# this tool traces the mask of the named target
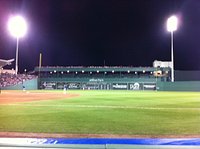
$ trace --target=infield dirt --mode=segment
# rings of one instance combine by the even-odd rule
[[[76,97],[80,95],[78,94],[65,94],[61,92],[54,93],[50,92],[37,92],[21,91],[22,92],[16,91],[2,91],[0,95],[0,104],[10,104],[22,102],[31,102],[35,101],[50,100],[60,100],[68,98]]]

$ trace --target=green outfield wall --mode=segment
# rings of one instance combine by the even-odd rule
[[[37,90],[38,88],[38,80],[36,77],[35,79],[29,80],[22,82],[19,84],[12,86],[8,86],[1,89],[6,90],[22,90],[23,89],[23,85],[24,86],[26,90]]]
[[[63,89],[65,85],[69,89],[86,89],[105,90],[155,90],[156,88],[156,81],[160,81],[160,78],[39,78],[39,88],[42,89]]]
[[[132,79],[128,78],[124,79],[114,78],[107,79],[109,78],[100,78],[96,79],[90,78],[62,78],[42,78],[44,79],[40,79],[39,88],[42,89],[63,89],[65,84],[66,85],[68,89],[77,90],[81,89],[108,90],[148,90],[169,91],[200,91],[200,81],[183,81],[169,82],[165,82],[161,81],[161,78],[144,78]]]
[[[68,86],[68,89],[77,90],[81,89],[86,89],[107,90],[153,90],[157,89],[159,91],[200,91],[200,81],[185,81],[167,82],[163,82],[158,79],[128,79],[121,80],[117,79],[91,79],[87,78],[83,79],[66,79],[50,78],[46,79],[42,78],[44,79],[37,79],[29,80],[17,85],[4,88],[2,89],[17,90],[21,90],[23,89],[23,85],[25,86],[26,90],[47,89],[57,89],[61,90],[63,89],[65,84],[69,85]],[[46,88],[41,88],[42,83],[43,84],[46,83]]]
[[[157,86],[158,90],[163,91],[200,91],[200,81],[177,81],[175,82],[158,82]]]
[[[114,90],[147,90],[170,91],[200,91],[200,71],[175,71],[175,82],[170,82],[170,73],[169,68],[163,69],[164,68],[141,67],[133,68],[135,67],[46,67],[39,69],[38,66],[35,70],[37,76],[39,77],[36,79],[30,80],[14,86],[10,86],[3,89],[12,89],[19,90],[23,88],[24,85],[27,90],[44,89],[48,90],[55,89],[62,90],[66,85],[69,90]],[[158,76],[154,76],[154,72],[158,70],[162,71],[162,75]]]

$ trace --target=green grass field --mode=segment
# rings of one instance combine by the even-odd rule
[[[4,105],[0,105],[0,132],[33,132],[38,133],[42,132],[47,133],[87,134],[116,134],[139,135],[200,135],[200,92],[151,92],[115,91],[68,91],[68,94],[79,94],[81,96],[59,100],[51,100],[28,102]],[[62,91],[53,91],[58,94],[62,94]]]

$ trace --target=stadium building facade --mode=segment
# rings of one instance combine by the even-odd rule
[[[63,89],[66,85],[68,89],[97,90],[156,90],[158,86],[161,82],[166,82],[170,81],[170,68],[168,67],[163,68],[159,67],[106,67],[108,66],[100,67],[93,66],[87,67],[75,67],[35,67],[35,71],[38,76],[38,89]]]

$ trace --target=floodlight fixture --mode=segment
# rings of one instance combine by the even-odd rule
[[[177,30],[178,22],[178,20],[176,16],[174,15],[170,17],[169,17],[167,21],[167,29],[169,32],[173,32]]]
[[[173,37],[174,39],[173,34],[175,30],[176,32],[178,25],[178,18],[174,15],[170,17],[169,17],[167,21],[167,29],[171,34],[171,82],[174,82],[174,48]]]
[[[16,38],[20,38],[24,36],[26,34],[27,30],[27,24],[25,20],[22,16],[13,16],[15,17],[11,17],[8,22],[8,29],[12,36]]]
[[[11,35],[16,38],[17,43],[16,44],[16,52],[15,67],[15,73],[17,76],[18,70],[18,50],[19,42],[19,38],[21,38],[26,34],[27,30],[27,24],[25,20],[22,16],[16,15],[18,16],[11,17],[8,22],[8,29]]]

